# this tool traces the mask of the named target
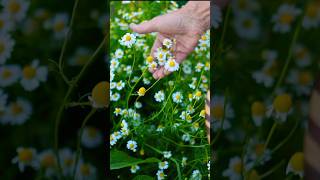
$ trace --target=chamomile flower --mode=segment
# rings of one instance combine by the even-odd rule
[[[162,171],[164,170],[158,170],[156,174],[157,175],[157,179],[160,180],[166,179],[165,178],[167,175]]]
[[[254,163],[255,164],[257,160],[259,160],[259,164],[262,165],[264,164],[271,159],[271,150],[265,148],[265,146],[264,142],[256,140],[258,139],[254,137],[254,138],[249,141],[247,148],[246,153],[244,157],[245,167],[246,170],[249,170],[254,167]]]
[[[161,48],[157,49],[157,50],[154,54],[154,55],[158,61],[158,63],[160,66],[164,66],[166,62],[166,58],[167,54],[164,52],[162,48]]]
[[[76,171],[76,178],[77,180],[81,180],[96,179],[96,168],[90,164],[89,163],[85,163],[82,161],[80,161]]]
[[[266,111],[266,107],[263,102],[258,101],[254,101],[256,102],[252,103],[251,108],[251,114],[253,121],[256,126],[260,126],[262,125],[262,121],[265,116]]]
[[[272,17],[272,22],[274,22],[273,30],[276,32],[285,33],[290,31],[291,30],[291,26],[295,19],[301,12],[301,11],[292,5],[290,4],[282,4],[278,9],[277,13]]]
[[[81,140],[82,145],[88,148],[94,148],[98,146],[102,143],[102,134],[97,128],[93,127],[89,126],[91,127],[86,127],[84,128]]]
[[[220,7],[218,6],[214,3],[213,2],[211,13],[212,11],[211,16],[211,26],[216,29],[218,28],[220,23],[221,23],[222,19],[222,15]]]
[[[131,48],[134,43],[135,45],[136,40],[136,36],[133,34],[127,33],[121,38],[120,43],[120,44],[129,48]]]
[[[0,64],[5,64],[5,63],[11,56],[12,50],[13,52],[13,47],[15,43],[13,39],[7,34],[2,34],[1,32],[0,37]]]
[[[12,159],[12,163],[17,164],[18,164],[19,170],[24,173],[25,167],[30,166],[34,168],[37,168],[39,165],[37,160],[37,156],[36,151],[34,148],[30,148],[20,147],[18,148],[17,149],[17,156]]]
[[[117,59],[121,59],[123,57],[124,53],[122,49],[117,49],[115,52],[115,58]]]
[[[299,175],[301,179],[302,177],[303,179],[304,173],[304,154],[301,152],[296,152],[290,159],[288,165],[287,164],[286,174],[292,173],[296,175]]]
[[[190,180],[201,180],[202,178],[202,176],[199,170],[193,170]]]
[[[163,45],[168,49],[170,49],[171,48],[173,43],[170,39],[166,38],[163,40]]]
[[[156,62],[151,62],[148,66],[150,69],[155,70],[157,69],[158,65]]]
[[[259,9],[259,5],[257,1],[253,0],[236,0],[232,1],[231,5],[233,9],[237,16],[238,15],[244,13],[251,12]]]
[[[110,100],[113,101],[118,101],[120,98],[120,94],[119,93],[115,93],[109,92],[111,93],[110,96]]]
[[[2,7],[4,7],[4,12],[8,13],[10,17],[10,19],[16,22],[18,22],[24,19],[26,15],[29,6],[29,2],[24,0],[6,0],[1,2]]]
[[[300,67],[305,67],[310,65],[311,63],[311,56],[309,51],[306,47],[301,44],[295,44],[293,48],[293,54],[296,64]]]
[[[35,60],[30,64],[32,65],[27,65],[23,68],[22,73],[22,75],[21,84],[26,91],[30,91],[34,90],[39,87],[40,83],[41,82],[45,82],[47,79],[48,71],[47,67],[39,65],[39,60]]]
[[[125,87],[125,83],[121,80],[120,81],[116,83],[116,89],[120,91],[121,90]]]
[[[154,62],[154,58],[152,56],[148,56],[146,59],[146,63],[150,65],[150,64]]]
[[[133,165],[132,167],[131,165],[130,172],[134,174],[135,173],[140,169],[140,166],[137,165]]]
[[[170,164],[166,161],[162,161],[164,162],[160,162],[158,163],[159,169],[163,170],[168,169],[169,165]]]
[[[267,113],[268,116],[274,115],[277,121],[281,122],[285,122],[289,113],[291,113],[292,107],[292,100],[290,95],[286,93],[282,93],[282,94],[276,96],[271,107],[269,109]]]
[[[182,111],[180,116],[179,117],[183,120],[185,120],[190,123],[192,122],[192,118],[190,114],[186,111]]]
[[[201,71],[204,66],[204,64],[199,62],[199,64],[198,62],[195,68],[196,73],[197,72],[201,72]]]
[[[169,159],[172,155],[171,151],[163,151],[163,155],[165,159],[166,158]]]
[[[56,15],[51,19],[47,20],[44,24],[45,28],[48,29],[52,30],[54,33],[54,37],[57,39],[61,39],[67,35],[68,29],[69,15],[65,13],[60,13]]]
[[[90,58],[91,56],[91,51],[87,48],[83,47],[79,47],[71,58],[70,57],[69,64],[72,66],[81,66],[85,64]]]
[[[5,12],[2,12],[0,15],[0,34],[5,34],[9,32],[11,29],[12,31],[13,25],[13,24],[11,20],[10,19],[10,14]]]
[[[46,177],[50,177],[54,176],[56,172],[56,168],[57,164],[56,157],[53,152],[52,150],[45,150],[40,153],[39,152],[38,159],[41,168],[45,169],[45,175]]]
[[[260,32],[260,28],[258,20],[251,14],[249,13],[243,13],[237,16],[236,17],[234,21],[234,25],[236,32],[237,33],[239,37],[246,39],[255,39],[259,36]]]
[[[298,95],[306,95],[310,94],[313,83],[313,77],[310,71],[304,70],[301,71],[296,69],[292,69],[289,73],[289,75],[287,78],[288,83],[292,84],[294,89]]]
[[[20,125],[24,123],[30,117],[32,113],[32,106],[30,102],[24,99],[20,98],[19,98],[15,101],[11,101],[6,110],[6,119],[8,124],[15,125]]]
[[[94,108],[104,108],[109,106],[109,99],[110,99],[108,91],[109,91],[110,87],[109,82],[103,81],[102,81],[97,84],[96,84],[91,93],[91,96],[88,97],[91,103]]]
[[[119,66],[120,62],[119,64],[119,60],[115,59],[112,59],[110,63],[110,69],[111,71],[115,71]]]
[[[68,148],[64,148],[60,150],[59,151],[59,156],[62,168],[63,175],[68,176],[72,175],[74,169],[75,163],[75,153],[71,151],[72,150]]]
[[[241,157],[235,157],[231,158],[229,162],[229,166],[228,169],[227,169],[223,171],[223,175],[224,177],[228,177],[231,180],[240,180],[242,176],[243,164],[240,158]]]
[[[142,88],[139,88],[138,92],[137,92],[139,96],[144,96],[146,92],[146,89],[144,87],[140,87]]]
[[[136,152],[137,148],[137,142],[133,140],[129,140],[127,143],[127,147],[128,149],[134,151],[132,152]]]
[[[21,68],[17,65],[3,65],[5,66],[0,66],[0,87],[6,87],[11,85],[18,81],[21,75]]]
[[[214,96],[212,102],[213,103],[211,108],[212,114],[213,126],[212,126],[214,131],[215,131],[221,128],[222,119],[224,118],[223,127],[224,130],[229,129],[231,126],[229,119],[233,118],[234,117],[234,113],[229,103],[228,102],[225,106],[225,101],[223,96]]]
[[[188,158],[187,157],[183,157],[181,161],[181,166],[184,167],[188,164],[187,163]]]
[[[179,91],[172,94],[172,96],[173,102],[178,103],[182,103],[183,97],[182,93]]]
[[[302,26],[306,29],[314,28],[319,27],[320,23],[320,7],[317,3],[313,2],[309,2],[311,3],[308,3],[305,15],[303,19]]]
[[[166,62],[164,67],[165,69],[166,70],[170,72],[177,71],[179,68],[179,64],[174,60],[176,59],[171,58],[170,59],[169,58],[167,62]]]

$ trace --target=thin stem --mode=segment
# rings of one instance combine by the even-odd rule
[[[270,131],[269,132],[266,142],[264,146],[264,149],[266,149],[270,142],[271,138],[274,133],[277,126],[277,124],[275,121]]]
[[[268,176],[272,174],[282,166],[285,162],[285,160],[282,160],[282,161],[273,167],[268,171],[261,175],[260,174],[260,179],[266,178]]]
[[[85,106],[91,106],[91,103],[89,102],[73,102],[69,103],[65,106],[70,107]]]
[[[294,133],[298,126],[299,122],[300,121],[296,120],[295,125],[292,129],[288,135],[289,136],[285,136],[287,137],[277,145],[272,151],[272,153],[273,153],[283,146],[291,137]]]
[[[73,179],[75,179],[76,168],[78,164],[79,159],[81,151],[81,140],[84,128],[86,125],[88,121],[96,111],[96,109],[94,108],[92,109],[91,109],[90,113],[86,116],[81,126],[77,142],[77,146],[76,155],[74,167],[73,172]]]

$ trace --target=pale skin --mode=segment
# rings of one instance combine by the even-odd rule
[[[179,64],[194,50],[197,45],[199,40],[204,32],[209,29],[210,23],[210,1],[191,1],[181,8],[177,10],[164,15],[158,16],[148,21],[146,21],[138,25],[134,24],[130,24],[130,28],[135,32],[142,34],[156,32],[157,36],[152,48],[150,55],[154,57],[154,53],[157,48],[162,46],[162,43],[165,38],[174,39],[177,41],[174,47],[174,55],[176,60]],[[160,67],[156,69],[149,69],[155,79],[160,79],[164,77],[169,74],[163,67]]]

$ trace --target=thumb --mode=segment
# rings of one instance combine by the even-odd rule
[[[158,31],[158,27],[157,25],[159,20],[157,19],[159,18],[154,18],[154,19],[147,21],[146,21],[142,23],[137,25],[138,24],[133,24],[133,23],[128,26],[133,30],[133,31],[138,33],[140,34],[144,34],[153,32],[157,32]]]

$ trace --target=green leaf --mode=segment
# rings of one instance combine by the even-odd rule
[[[140,159],[133,157],[130,156],[124,152],[116,150],[112,150],[110,153],[110,166],[111,170],[118,169],[126,167],[131,167],[129,166],[145,163],[153,163],[160,162],[160,160],[156,158],[149,158],[142,160],[144,159]]]
[[[136,176],[133,180],[153,180],[154,178],[150,176],[144,175],[140,175]]]

